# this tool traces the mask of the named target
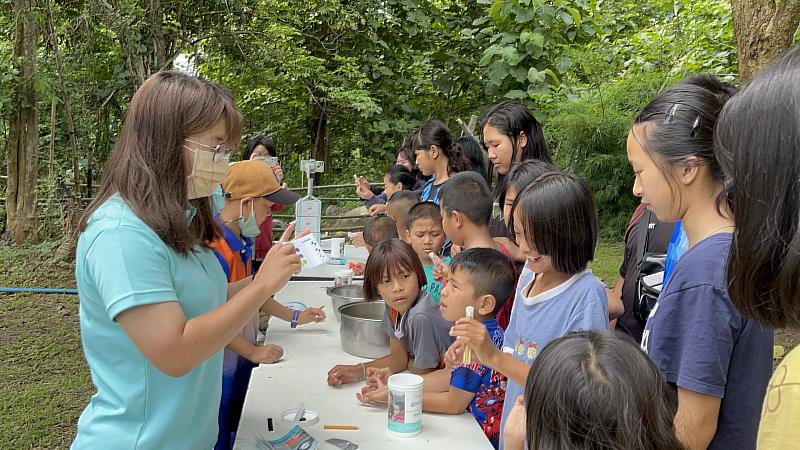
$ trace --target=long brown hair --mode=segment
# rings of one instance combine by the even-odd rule
[[[218,229],[213,219],[208,197],[191,201],[198,210],[190,228],[186,223],[185,212],[187,205],[187,177],[183,147],[187,137],[207,131],[222,120],[227,127],[227,144],[236,145],[240,138],[242,118],[229,91],[221,85],[180,73],[167,71],[153,74],[134,94],[128,109],[118,141],[103,170],[103,182],[96,196],[82,216],[80,223],[81,232],[85,231],[89,218],[109,197],[118,192],[135,214],[156,233],[163,241],[177,252],[184,255],[195,245],[213,240]]]

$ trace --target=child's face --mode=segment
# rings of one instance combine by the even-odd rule
[[[397,272],[390,274],[384,274],[377,287],[378,292],[383,300],[390,306],[402,314],[410,309],[419,293],[419,282],[417,276],[414,272],[404,268],[400,268]]]
[[[436,221],[432,219],[418,219],[409,225],[408,234],[411,246],[419,256],[423,262],[429,263],[430,259],[428,255],[431,251],[438,254],[444,244],[445,236],[441,221]]]
[[[417,165],[420,170],[425,176],[429,176],[434,175],[436,167],[436,160],[432,157],[430,149],[418,149],[415,151],[416,157],[416,161]]]
[[[556,272],[553,265],[551,256],[539,254],[537,250],[533,249],[526,240],[523,230],[523,223],[517,210],[513,215],[515,239],[520,249],[525,256],[529,267],[534,273],[551,273]]]
[[[505,192],[505,198],[503,206],[502,204],[503,212],[503,216],[505,223],[508,228],[512,220],[512,216],[511,212],[514,201],[517,196],[517,191],[512,187],[508,187]]]
[[[464,244],[464,240],[461,231],[456,222],[455,211],[453,215],[448,215],[447,211],[440,204],[440,213],[442,217],[442,226],[445,236],[450,238],[454,245],[463,246]]]
[[[260,225],[272,214],[271,208],[274,203],[262,197],[250,199],[249,201],[242,201],[242,217],[248,218],[252,207],[255,209],[255,215],[257,223]]]
[[[632,128],[627,140],[627,155],[635,175],[633,194],[641,199],[641,203],[663,221],[674,221],[684,216],[679,209],[681,202],[679,201],[680,197],[672,194],[674,190],[679,195],[679,191],[674,189],[665,175],[641,146],[634,135],[634,131]],[[638,134],[640,137],[642,133],[640,125],[636,125]],[[677,176],[677,166],[673,175]]]
[[[407,159],[404,153],[402,152],[401,152],[397,154],[395,164],[404,166],[405,167],[410,171],[414,170],[413,169],[413,163]]]
[[[384,176],[383,182],[385,187],[385,191],[387,198],[391,198],[393,194],[403,189],[401,183],[392,184],[388,174]]]
[[[472,281],[472,275],[469,271],[459,268],[449,274],[448,281],[441,292],[439,309],[445,319],[449,321],[454,322],[460,318],[466,317],[466,306],[473,306],[477,312],[480,305],[480,299],[476,298]]]
[[[513,148],[513,142],[509,137],[492,126],[488,125],[483,128],[483,139],[486,145],[488,154],[488,159],[493,165],[497,173],[501,175],[506,175],[510,170],[512,162]],[[527,136],[521,132],[517,139],[517,148],[524,148],[527,142]],[[517,151],[516,162],[521,159],[521,151]]]

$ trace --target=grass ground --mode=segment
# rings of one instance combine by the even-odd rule
[[[0,449],[67,449],[74,435],[77,418],[87,403],[94,390],[83,355],[80,341],[77,296],[60,295],[0,294],[0,425]],[[56,248],[54,244],[47,243],[22,249],[14,249],[0,244],[0,278],[2,287],[75,287],[74,268],[70,263],[52,263],[50,256]],[[601,243],[598,247],[595,261],[591,266],[595,274],[611,285],[616,281],[624,247],[618,243]],[[800,341],[800,334],[779,333],[775,340],[789,347]]]

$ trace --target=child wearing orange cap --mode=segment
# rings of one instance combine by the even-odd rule
[[[229,283],[247,283],[253,275],[251,264],[255,238],[260,232],[259,226],[271,213],[271,206],[277,203],[285,205],[294,204],[300,197],[281,187],[275,174],[269,165],[260,160],[248,160],[231,165],[221,187],[225,201],[223,208],[215,218],[221,225],[224,234],[216,237],[210,244],[228,278]],[[258,327],[258,316],[254,318],[225,349],[223,368],[223,384],[219,418],[219,435],[215,450],[228,450],[232,448],[252,369],[260,363],[274,363],[283,356],[283,349],[276,345],[255,346]],[[265,313],[299,325],[325,320],[326,316],[322,308],[307,308],[301,312],[287,307],[270,298],[261,309]]]

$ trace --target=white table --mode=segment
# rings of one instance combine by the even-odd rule
[[[471,414],[465,413],[457,416],[423,413],[423,433],[415,438],[393,438],[388,435],[386,407],[362,406],[354,394],[362,388],[364,382],[335,387],[327,386],[327,371],[336,364],[352,364],[368,360],[346,354],[341,348],[339,338],[339,323],[333,315],[331,303],[324,290],[331,282],[304,282],[292,281],[275,297],[282,302],[299,300],[311,306],[324,305],[329,317],[324,323],[301,326],[292,331],[288,323],[272,318],[267,334],[267,342],[280,345],[285,349],[286,359],[274,365],[262,365],[253,371],[235,443],[234,450],[249,450],[257,448],[253,439],[258,432],[267,439],[277,439],[288,429],[280,426],[271,434],[267,428],[267,418],[272,417],[274,425],[281,423],[281,412],[298,407],[302,401],[305,407],[318,413],[321,419],[315,424],[303,427],[320,442],[320,449],[334,449],[325,440],[331,438],[346,439],[359,445],[361,450],[410,449],[479,449],[492,450],[492,446]],[[324,424],[359,425],[359,431],[323,430]]]
[[[314,268],[302,271],[291,279],[300,281],[303,280],[333,280],[336,272],[347,269],[347,264],[326,264]],[[346,245],[344,255],[347,261],[361,263],[365,263],[369,254],[365,247],[357,247],[350,245]],[[330,240],[323,240],[321,245],[324,250],[330,250]],[[356,279],[362,279],[362,277],[356,277]]]

